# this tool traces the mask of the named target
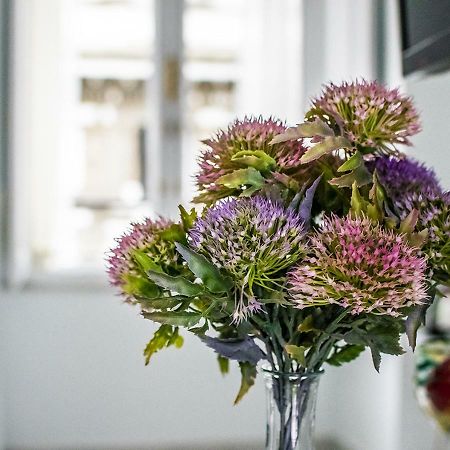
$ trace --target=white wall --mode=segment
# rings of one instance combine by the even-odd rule
[[[151,366],[144,367],[142,351],[153,329],[153,324],[138,317],[137,311],[114,297],[111,290],[86,287],[75,291],[71,288],[40,289],[7,295],[2,301],[0,316],[4,327],[2,340],[7,343],[3,357],[6,380],[5,412],[6,444],[8,448],[56,449],[71,448],[113,448],[130,449],[134,447],[159,448],[199,448],[199,443],[204,443],[206,448],[217,448],[222,442],[226,449],[242,449],[246,442],[253,443],[253,449],[263,448],[265,413],[263,387],[260,381],[238,407],[231,406],[239,384],[239,375],[235,372],[223,379],[217,368],[214,355],[194,337],[187,337],[185,348],[179,350],[171,349],[156,355]],[[398,395],[393,391],[402,363],[394,358],[384,360],[381,376],[372,369],[369,355],[364,355],[359,361],[338,369],[329,367],[321,383],[318,411],[318,436],[333,438],[346,450],[401,450],[395,446],[396,435],[392,418],[398,416]],[[338,444],[334,443],[325,450],[338,450]]]

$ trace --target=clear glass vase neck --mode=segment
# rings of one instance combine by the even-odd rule
[[[261,370],[265,380],[267,425],[266,432],[266,450],[314,450],[314,427],[317,392],[320,378],[324,371],[305,373],[294,373],[278,372],[265,368]]]

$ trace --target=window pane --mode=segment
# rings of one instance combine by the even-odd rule
[[[201,147],[200,140],[209,136],[220,128],[225,126],[237,115],[237,87],[241,75],[242,31],[245,26],[245,20],[243,16],[244,2],[237,0],[186,0],[184,27],[185,63],[184,73],[186,81],[184,153],[184,201],[190,201],[194,194],[192,176],[196,169],[196,159]]]
[[[153,3],[146,0],[103,1],[99,0],[78,0],[70,2],[61,2],[60,23],[64,52],[58,76],[62,86],[60,101],[62,112],[53,126],[64,129],[63,137],[57,144],[58,155],[55,172],[48,175],[58,177],[53,184],[59,191],[59,201],[51,203],[49,215],[37,210],[36,215],[41,229],[53,228],[52,236],[44,239],[38,234],[34,237],[33,254],[36,268],[46,270],[83,267],[102,267],[104,250],[113,244],[112,238],[123,231],[130,219],[140,217],[150,209],[145,201],[146,195],[142,162],[145,156],[147,113],[146,103],[151,97],[148,87],[153,68],[151,62],[153,50]],[[62,57],[56,51],[52,54],[50,49],[48,58]],[[33,148],[34,152],[42,152],[41,148]],[[45,152],[41,157],[50,158]],[[41,198],[39,204],[46,200]]]

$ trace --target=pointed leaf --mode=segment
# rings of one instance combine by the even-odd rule
[[[227,292],[232,288],[233,284],[229,278],[222,275],[216,266],[215,266],[202,255],[197,253],[188,247],[184,246],[181,244],[177,243],[175,247],[187,263],[190,269],[196,277],[201,279],[203,283],[210,292],[219,293]]]
[[[127,294],[135,297],[152,298],[159,297],[161,294],[159,287],[154,283],[150,280],[137,275],[126,274],[124,277],[124,284],[122,287],[123,291]]]
[[[337,169],[338,172],[344,172],[351,171],[355,169],[360,166],[363,162],[363,158],[362,154],[358,151],[356,151],[352,156]]]
[[[189,213],[188,211],[187,213],[186,209],[181,205],[178,206],[180,213],[180,215],[184,230],[186,231],[190,230],[193,226],[197,218],[197,213],[195,209],[196,208],[192,208]]]
[[[192,312],[178,311],[156,312],[148,312],[144,311],[142,314],[143,317],[152,321],[164,324],[176,326],[190,327],[196,325],[202,318],[201,314]]]
[[[287,353],[288,353],[291,358],[298,362],[301,366],[305,366],[306,361],[305,360],[305,352],[307,349],[307,347],[288,344],[284,346]]]
[[[159,232],[159,236],[163,239],[170,242],[185,242],[186,240],[186,233],[182,225],[178,224],[173,224]]]
[[[255,343],[253,339],[248,337],[245,339],[225,339],[209,337],[210,336],[199,336],[202,341],[220,355],[229,359],[250,363],[255,366],[260,360],[265,358],[265,354]]]
[[[353,217],[360,217],[366,214],[369,203],[361,196],[357,186],[356,180],[352,186],[351,209],[351,213]]]
[[[254,384],[257,374],[256,366],[253,365],[247,362],[239,362],[241,373],[241,384],[240,389],[234,402],[235,405],[240,401]]]
[[[190,297],[194,297],[205,291],[202,285],[193,283],[181,276],[174,277],[160,272],[156,272],[151,270],[147,272],[148,277],[158,285],[164,288],[177,293],[184,296]]]
[[[289,189],[298,192],[300,189],[298,181],[291,177],[283,173],[277,172],[272,172],[272,175],[274,179]]]
[[[403,234],[409,234],[413,232],[416,226],[419,216],[419,211],[415,209],[413,209],[404,220],[401,221],[399,229],[399,232]]]
[[[257,170],[262,172],[266,172],[271,170],[277,166],[276,162],[273,158],[263,151],[259,150],[245,150],[238,152],[232,157],[232,161],[246,166],[255,168]]]
[[[322,121],[317,117],[313,122],[307,122],[299,124],[295,127],[291,127],[287,128],[284,132],[274,137],[270,143],[271,145],[292,140],[296,140],[302,138],[306,138],[313,137],[317,136],[324,137],[334,136],[334,132],[326,123]]]
[[[237,188],[243,185],[248,185],[252,186],[261,187],[264,185],[264,178],[259,171],[252,167],[248,167],[250,168],[236,170],[229,174],[224,175],[217,179],[216,183],[224,186],[230,188]]]
[[[224,375],[228,374],[229,370],[229,359],[221,356],[222,355],[218,355],[217,359],[218,361],[220,371],[222,375]]]
[[[340,177],[334,178],[329,181],[330,184],[340,187],[351,187],[356,181],[357,186],[360,187],[364,186],[368,184],[372,181],[372,176],[363,163],[361,165],[352,171]]]
[[[379,372],[380,368],[381,360],[381,354],[378,348],[373,344],[369,344],[369,346],[371,353],[373,364],[376,371]]]
[[[411,347],[414,352],[416,346],[417,332],[420,327],[425,321],[425,315],[428,308],[429,304],[419,305],[414,307],[408,315],[405,323],[406,333],[410,347]]]
[[[308,163],[320,158],[324,155],[332,152],[332,151],[344,148],[351,148],[351,143],[347,139],[341,136],[335,137],[326,137],[323,141],[307,150],[307,152],[302,156],[300,160],[302,164]]]
[[[276,144],[299,139],[301,136],[297,128],[298,127],[289,127],[282,133],[277,135],[270,141],[269,145],[274,145]]]
[[[297,125],[298,134],[302,137],[316,137],[314,136],[329,137],[334,136],[333,130],[324,122],[318,118],[314,118],[316,119],[312,122],[307,122]]]
[[[321,176],[319,176],[306,191],[304,198],[301,203],[299,207],[299,215],[302,220],[307,228],[309,228],[311,219],[311,213],[315,192],[321,180]]]
[[[135,260],[145,274],[148,270],[152,270],[156,272],[163,272],[162,268],[158,265],[144,252],[140,250],[136,250],[132,252],[132,258]]]
[[[326,362],[331,365],[336,366],[340,366],[345,363],[347,363],[357,358],[365,349],[365,345],[348,345],[336,351]]]
[[[171,309],[179,305],[184,301],[186,301],[186,297],[182,296],[166,296],[168,297],[145,298],[136,299],[143,310],[164,310]]]
[[[174,328],[170,325],[162,324],[159,328],[154,334],[152,338],[147,345],[144,351],[145,361],[145,365],[148,365],[153,354],[166,347],[173,345],[177,348],[180,348],[183,344],[183,338],[178,333],[178,327]]]

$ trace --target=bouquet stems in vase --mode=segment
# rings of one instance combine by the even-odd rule
[[[142,316],[161,325],[144,350],[146,363],[162,348],[183,345],[180,327],[187,330],[216,352],[221,372],[226,373],[232,360],[238,364],[243,378],[235,402],[239,402],[255,382],[258,365],[265,379],[268,395],[267,449],[314,449],[313,428],[317,387],[326,364],[339,366],[354,359],[368,347],[375,367],[379,371],[382,353],[399,355],[404,352],[398,340],[405,331],[413,348],[417,331],[440,285],[450,285],[450,195],[442,190],[434,172],[399,151],[399,145],[410,145],[409,137],[419,131],[418,116],[410,98],[375,82],[358,81],[339,85],[329,84],[313,102],[302,123],[289,129],[281,120],[249,117],[237,121],[204,142],[197,175],[197,207],[188,211],[180,205],[180,221],[146,219],[131,226],[108,256],[109,278],[124,296],[126,302],[139,306]]]

